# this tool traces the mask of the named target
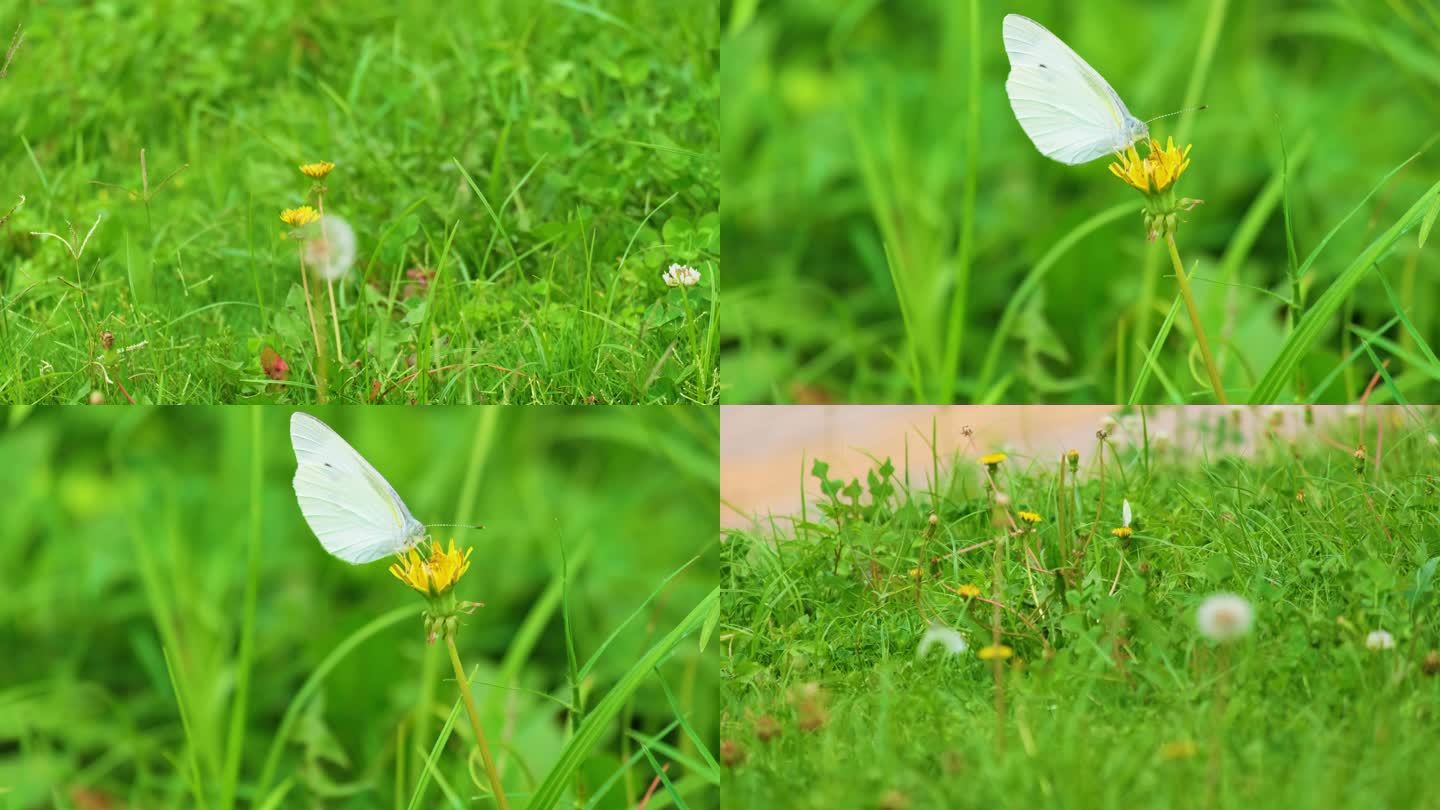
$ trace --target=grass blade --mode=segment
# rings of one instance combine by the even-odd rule
[[[672,653],[682,640],[698,630],[710,612],[711,604],[718,599],[720,590],[717,585],[686,617],[636,661],[588,715],[562,752],[555,766],[537,789],[527,806],[533,810],[550,810],[560,803],[565,787],[599,741],[626,702],[657,666]]]
[[[1407,231],[1416,226],[1440,192],[1440,181],[1433,185],[1393,224],[1352,261],[1305,315],[1287,340],[1278,357],[1252,392],[1250,403],[1278,403],[1282,391],[1303,358],[1310,350],[1341,305],[1370,268],[1374,266]]]

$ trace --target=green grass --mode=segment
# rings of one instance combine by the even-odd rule
[[[0,644],[14,652],[0,674],[0,805],[12,807],[276,808],[310,806],[365,808],[494,807],[443,644],[427,645],[420,613],[426,601],[378,565],[350,566],[327,555],[300,517],[291,483],[295,465],[287,434],[288,408],[68,409],[15,407],[0,434],[0,482],[9,494],[0,536],[0,562],[14,573],[0,602]],[[713,626],[718,616],[715,534],[717,417],[695,408],[559,409],[439,408],[412,410],[354,407],[318,411],[386,475],[421,521],[484,524],[483,530],[434,529],[476,549],[456,594],[485,606],[462,619],[457,641],[512,808],[633,808],[654,782],[651,807],[718,808],[720,775],[715,753],[719,718]]]
[[[1011,506],[996,511],[984,471],[969,460],[940,456],[880,462],[867,481],[822,483],[799,517],[729,534],[722,548],[722,745],[726,801],[745,807],[797,808],[1104,807],[1435,807],[1430,775],[1440,768],[1432,732],[1440,710],[1440,676],[1423,668],[1428,653],[1440,670],[1436,568],[1440,555],[1433,416],[1389,408],[1319,427],[1305,424],[1298,410],[1278,417],[1256,412],[1190,409],[1172,440],[1137,419],[1105,444],[1083,447],[1075,474],[1057,458],[1009,457],[994,475]],[[1204,597],[1219,592],[1239,593],[1255,607],[1254,632],[1227,648],[1204,639],[1194,615]],[[931,621],[955,628],[969,640],[969,652],[917,658],[917,644]],[[992,643],[994,614],[1015,658],[1002,665],[1004,716],[996,714],[996,673],[976,652]],[[1134,506],[1134,534],[1127,544],[1113,536],[1125,498]],[[1394,634],[1394,650],[1370,651],[1364,637],[1380,627]],[[1042,517],[1032,532],[1008,534],[1021,509]],[[1366,445],[1367,462],[1357,466],[1353,450]],[[956,593],[965,584],[979,587],[978,598]]]
[[[26,32],[0,91],[0,214],[25,197],[0,234],[0,400],[12,402],[316,402],[323,371],[332,402],[709,403],[718,398],[719,184],[718,166],[719,20],[713,5],[637,0],[607,3],[427,0],[396,9],[384,3],[226,3],[210,7],[121,2],[94,8],[23,0],[0,15],[5,41],[18,22]],[[334,160],[323,205],[355,226],[358,246],[354,268],[335,290],[344,364],[337,359],[333,325],[320,321],[329,361],[321,364],[306,313],[295,242],[283,240],[280,210],[316,200],[298,164]],[[701,283],[682,294],[660,280],[671,262],[699,268]],[[272,381],[260,364],[267,346],[287,362],[289,374]],[[416,285],[410,272],[432,274],[428,288]]]
[[[829,14],[802,0],[729,4],[723,43],[723,225],[739,260],[727,296],[722,348],[726,402],[1208,403],[1216,401],[1164,245],[1146,243],[1139,195],[1105,171],[1106,160],[1071,168],[1040,156],[1016,122],[1003,86],[1009,69],[1000,33],[1004,13],[1028,14],[1057,33],[1104,75],[1141,119],[1205,104],[1208,108],[1153,122],[1152,134],[1195,147],[1177,192],[1206,202],[1184,216],[1176,237],[1230,402],[1355,402],[1383,363],[1391,377],[1370,402],[1433,402],[1440,397],[1440,310],[1434,246],[1417,237],[1424,217],[1440,208],[1433,123],[1440,108],[1440,16],[1432,0],[1142,3],[1135,0],[987,2],[850,3]]]

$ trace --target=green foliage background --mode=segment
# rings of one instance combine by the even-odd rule
[[[353,567],[327,555],[302,520],[290,482],[295,464],[288,437],[289,409],[191,406],[179,409],[10,409],[0,436],[0,486],[7,494],[0,534],[0,562],[8,572],[0,614],[0,805],[83,809],[86,795],[106,797],[130,807],[246,806],[409,807],[470,806],[479,794],[465,765],[472,738],[462,713],[423,791],[419,769],[458,697],[443,645],[426,646],[419,612],[425,601],[377,564]],[[331,408],[315,411],[377,466],[425,523],[480,522],[484,530],[433,529],[476,549],[457,594],[486,605],[464,620],[457,640],[466,665],[479,668],[476,692],[516,810],[550,770],[570,736],[564,704],[572,701],[565,613],[578,667],[619,631],[578,686],[590,711],[647,650],[701,604],[716,586],[717,415],[698,409]],[[711,757],[718,720],[715,658],[691,633],[640,686],[564,785],[582,787],[596,808],[633,808],[661,763],[688,807],[717,807],[718,779]],[[302,684],[361,629],[370,632],[322,678],[313,700],[300,700]],[[620,763],[667,726],[650,754],[624,769]],[[233,728],[237,683],[248,678],[248,701]],[[288,708],[299,710],[285,738],[277,735]],[[677,806],[663,785],[650,806]],[[273,778],[260,785],[269,755],[276,756]],[[253,629],[253,656],[245,653],[245,629]],[[613,775],[619,778],[601,799],[598,788]],[[559,585],[568,558],[568,589]]]
[[[334,160],[325,211],[347,218],[358,234],[357,268],[340,287],[342,334],[351,364],[330,370],[334,395],[341,402],[713,402],[715,398],[718,231],[718,13],[708,3],[626,0],[609,3],[429,0],[398,5],[378,2],[55,3],[21,0],[0,11],[0,48],[20,22],[26,36],[0,89],[0,216],[23,194],[27,200],[0,234],[0,400],[79,402],[92,395],[149,402],[315,401],[313,342],[303,303],[294,242],[282,241],[279,211],[304,202],[310,183],[295,170],[302,161]],[[703,274],[685,315],[680,296],[660,281],[671,262],[692,263]],[[258,358],[272,344],[293,370],[285,386],[269,386]],[[60,242],[30,233],[84,234],[103,216],[77,267]],[[426,296],[405,296],[412,267],[439,272]],[[106,353],[99,338],[107,330],[120,348],[146,342],[142,352]],[[142,188],[140,152],[145,149],[150,199]]]
[[[1015,121],[1003,87],[1009,68],[1000,33],[1004,13],[1027,14],[1055,32],[1109,80],[1139,118],[1205,103],[1209,109],[1153,122],[1152,134],[1195,145],[1179,194],[1206,200],[1181,226],[1178,237],[1232,400],[1354,402],[1382,361],[1391,375],[1371,401],[1433,402],[1440,394],[1440,366],[1431,350],[1440,338],[1434,244],[1420,250],[1417,234],[1423,214],[1435,212],[1437,157],[1432,150],[1400,168],[1435,136],[1440,96],[1440,10],[1429,0],[1360,3],[1332,0],[1137,2],[1130,0],[874,3],[779,0],[726,4],[723,81],[724,226],[738,260],[724,323],[725,401],[1206,402],[1212,400],[1183,309],[1149,365],[1144,360],[1176,298],[1176,282],[1162,246],[1145,243],[1138,194],[1107,173],[1105,161],[1070,168],[1041,157]],[[1357,282],[1315,316],[1313,335],[1288,327],[1293,272],[1352,211],[1354,215],[1297,281],[1312,312],[1325,290]],[[1420,209],[1376,256],[1361,255],[1419,201]],[[902,320],[901,301],[910,301],[909,327]]]

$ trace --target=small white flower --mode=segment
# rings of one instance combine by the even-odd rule
[[[1395,645],[1394,637],[1387,631],[1382,629],[1371,631],[1366,637],[1365,642],[1368,649],[1373,651],[1388,650],[1393,649]]]
[[[1201,633],[1211,640],[1219,642],[1229,642],[1248,634],[1253,624],[1253,608],[1247,600],[1240,596],[1228,593],[1221,593],[1208,596],[1198,608],[1196,618],[1198,627]]]
[[[924,658],[933,646],[940,645],[951,655],[961,654],[968,650],[968,642],[958,631],[936,623],[932,623],[922,637],[917,650],[917,658]]]
[[[665,284],[670,287],[692,287],[698,284],[701,277],[699,271],[691,267],[677,263],[671,265],[669,269],[663,274],[662,278]]]
[[[328,213],[318,223],[307,230],[303,248],[306,265],[319,277],[328,281],[335,281],[344,277],[350,270],[355,260],[356,250],[356,238],[353,229],[343,218]]]

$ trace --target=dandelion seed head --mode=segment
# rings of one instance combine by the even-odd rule
[[[1198,627],[1201,633],[1211,640],[1219,642],[1229,642],[1245,636],[1251,630],[1254,619],[1253,609],[1250,603],[1242,597],[1231,593],[1219,593],[1208,597],[1202,602],[1197,611],[1196,618]]]
[[[932,648],[940,646],[949,656],[957,655],[968,651],[968,642],[957,630],[933,622],[922,636],[917,648],[917,658],[925,658]]]
[[[1389,632],[1382,629],[1377,629],[1367,634],[1365,642],[1367,649],[1374,651],[1392,650],[1395,646],[1395,641],[1393,637]]]
[[[319,276],[328,281],[335,281],[344,277],[354,264],[356,252],[356,237],[353,229],[342,217],[327,214],[320,222],[318,227],[305,235],[304,252],[306,264]]]

